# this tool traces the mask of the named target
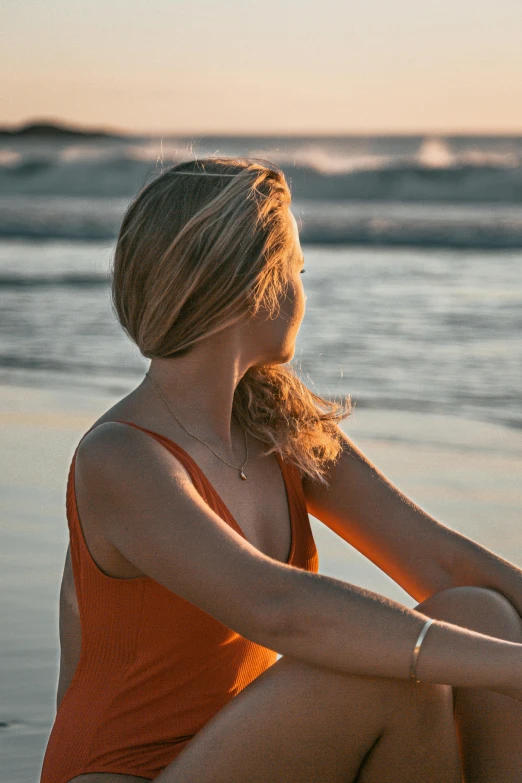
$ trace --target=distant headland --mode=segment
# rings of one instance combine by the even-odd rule
[[[49,121],[33,121],[14,127],[0,126],[0,138],[26,138],[57,139],[62,138],[91,139],[112,138],[116,139],[121,138],[126,138],[127,134],[113,132],[97,128],[88,129],[59,122]]]

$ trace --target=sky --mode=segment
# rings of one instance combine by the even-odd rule
[[[169,133],[281,133],[285,134],[402,133],[522,133],[522,0],[267,0],[251,3],[240,0],[81,0],[3,0],[0,15],[0,71],[2,75],[0,124],[12,125],[39,118],[140,132]]]

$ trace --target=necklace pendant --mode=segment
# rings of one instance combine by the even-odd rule
[[[241,469],[239,474],[241,479],[246,481],[247,477],[244,473],[242,469]]]

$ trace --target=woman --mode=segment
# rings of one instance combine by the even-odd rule
[[[111,276],[114,308],[123,328],[151,363],[141,384],[98,419],[79,444],[72,461],[66,496],[70,537],[61,592],[61,661],[56,718],[46,751],[41,783],[244,783],[342,783],[456,783],[462,781],[508,783],[522,780],[522,571],[477,544],[438,523],[396,489],[337,426],[351,409],[325,400],[310,392],[287,367],[304,313],[303,259],[287,181],[279,168],[258,159],[213,158],[176,164],[142,189],[123,218]],[[419,602],[416,611],[344,582],[317,574],[317,555],[306,512],[313,514],[381,567]]]

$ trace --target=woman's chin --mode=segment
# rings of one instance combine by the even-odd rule
[[[289,347],[287,346],[279,346],[277,350],[265,353],[265,356],[262,361],[256,362],[256,366],[273,366],[285,364],[292,360],[295,354],[295,344]]]
[[[295,348],[293,345],[292,348],[285,351],[282,351],[277,361],[274,362],[274,364],[285,364],[291,361],[295,354]]]

